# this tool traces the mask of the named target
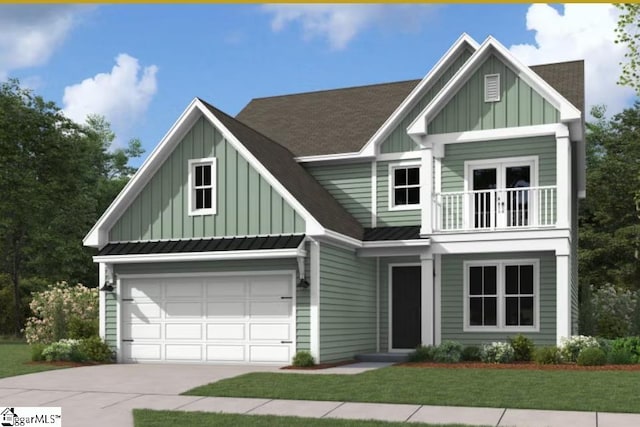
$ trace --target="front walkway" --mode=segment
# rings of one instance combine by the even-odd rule
[[[315,401],[183,396],[177,394],[198,385],[253,371],[274,371],[278,368],[260,367],[185,365],[103,365],[92,367],[74,368],[0,379],[0,407],[41,406],[62,406],[63,427],[89,426],[96,427],[133,427],[132,408],[167,410],[219,412],[242,414],[296,416],[322,418],[373,419],[378,420],[435,423],[457,423],[476,425],[531,427],[635,427],[640,425],[640,414],[620,414],[585,412],[528,410],[497,408],[481,408]],[[334,368],[333,373],[356,373],[364,369],[374,369],[376,365],[357,366]]]

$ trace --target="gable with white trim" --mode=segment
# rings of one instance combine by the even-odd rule
[[[456,92],[456,93],[428,124],[427,133],[432,134],[448,133],[558,123],[560,119],[559,111],[539,93],[516,74],[508,65],[495,55],[490,55]],[[486,88],[487,76],[494,77],[488,81],[497,84],[497,92],[496,101],[490,101],[485,98],[485,89],[495,90],[495,87]]]
[[[168,239],[182,239],[229,236],[300,233],[305,232],[305,221],[233,146],[213,124],[201,115],[186,133],[167,158],[131,203],[122,213],[109,232],[109,241],[130,241]],[[190,215],[190,203],[189,160],[202,158],[216,159],[215,175],[213,192],[214,204],[217,208],[214,214]]]

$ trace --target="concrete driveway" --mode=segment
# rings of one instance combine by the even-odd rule
[[[63,426],[71,427],[133,426],[132,408],[177,409],[195,402],[203,398],[178,395],[183,392],[194,387],[227,378],[251,372],[260,372],[277,371],[278,367],[250,366],[152,364],[138,365],[134,364],[114,364],[64,369],[0,379],[0,410],[5,407],[26,406],[62,406]]]

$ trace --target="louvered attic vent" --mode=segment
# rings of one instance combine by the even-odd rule
[[[495,102],[500,101],[500,74],[490,74],[485,76],[485,83],[484,92],[485,102]]]

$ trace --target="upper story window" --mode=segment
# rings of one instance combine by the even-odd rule
[[[529,331],[538,330],[539,273],[538,260],[506,260],[502,261],[469,261],[464,263],[465,319],[465,331]]]
[[[216,213],[216,158],[206,158],[204,159],[194,159],[189,161],[189,215],[210,215]]]
[[[500,101],[500,74],[489,74],[484,76],[484,94],[485,102],[496,102]]]
[[[409,165],[390,165],[390,209],[415,209],[419,208],[420,200],[420,168],[417,164]]]

